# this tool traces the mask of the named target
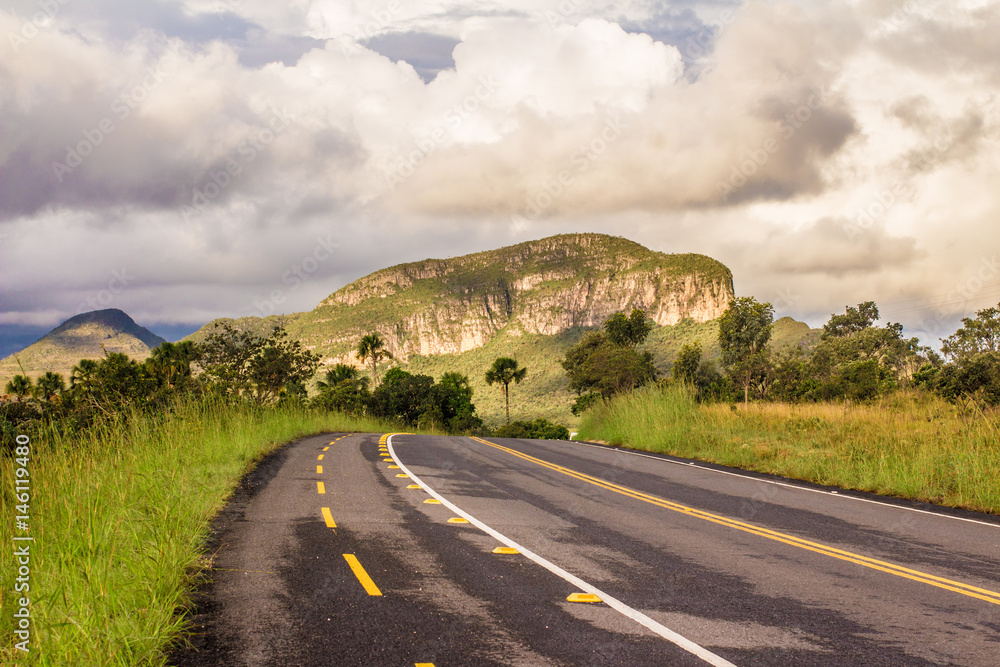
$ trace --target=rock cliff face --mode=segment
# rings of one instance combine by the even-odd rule
[[[351,350],[362,334],[380,332],[397,360],[404,361],[412,354],[431,355],[464,352],[484,345],[504,328],[511,334],[557,334],[572,328],[600,326],[609,315],[641,307],[659,325],[675,324],[687,318],[700,323],[720,317],[733,297],[732,275],[724,265],[703,255],[658,253],[625,239],[596,234],[577,234],[557,236],[448,260],[429,260],[387,268],[355,281],[328,297],[314,311],[295,317],[288,330],[325,356],[325,361],[355,363]]]

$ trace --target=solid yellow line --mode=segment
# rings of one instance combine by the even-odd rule
[[[319,474],[323,474],[323,469],[321,465],[317,465],[316,468],[316,473]]]
[[[474,440],[553,470],[617,493],[668,509],[803,549],[901,577],[1000,605],[1000,593],[944,578],[807,540],[686,506],[655,496],[599,479],[479,438],[473,436]]]
[[[363,568],[357,558],[352,554],[342,554],[348,563],[356,577],[370,596],[382,596],[381,592]]]
[[[321,511],[327,527],[336,529],[336,524],[328,507],[323,507]]]
[[[323,482],[318,480],[317,484],[318,494],[325,494],[325,486]]]

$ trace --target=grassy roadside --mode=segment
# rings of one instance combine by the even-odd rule
[[[139,418],[124,426],[107,426],[72,441],[58,436],[33,438],[29,466],[31,482],[30,531],[32,537],[30,571],[31,654],[16,651],[13,620],[15,564],[12,549],[14,530],[13,461],[1,459],[3,520],[0,524],[0,586],[0,663],[7,665],[165,665],[165,648],[180,633],[184,620],[177,612],[185,607],[202,561],[200,552],[212,517],[220,510],[240,478],[264,455],[292,439],[327,431],[390,431],[380,422],[309,412],[294,408],[260,410],[216,404],[194,403],[181,406],[170,419]]]
[[[1000,418],[996,415],[963,416],[955,407],[934,396],[918,392],[901,392],[872,405],[814,404],[795,405],[764,403],[733,409],[728,405],[698,405],[682,387],[642,390],[590,410],[583,416],[579,438],[691,458],[814,482],[986,512],[1000,513]]]

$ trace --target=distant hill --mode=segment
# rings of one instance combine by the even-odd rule
[[[0,390],[13,375],[25,372],[32,377],[37,377],[47,371],[62,373],[68,382],[70,369],[80,360],[86,358],[101,358],[106,352],[120,352],[140,361],[149,356],[151,349],[167,341],[137,323],[123,311],[116,309],[107,309],[79,314],[62,323],[39,340],[21,351],[0,360]]]
[[[227,322],[238,328],[265,332],[280,321],[291,335],[322,356],[327,367],[339,362],[359,365],[353,354],[360,337],[378,331],[404,369],[439,377],[445,371],[456,370],[469,375],[478,409],[486,419],[498,423],[504,408],[498,388],[486,386],[482,375],[496,356],[514,356],[530,370],[527,379],[512,390],[512,419],[542,416],[573,425],[577,421],[568,410],[573,398],[559,362],[570,345],[615,313],[642,307],[657,324],[647,344],[660,368],[667,371],[683,343],[701,339],[706,356],[718,358],[717,321],[733,297],[732,274],[724,264],[700,254],[664,254],[626,239],[599,234],[566,234],[450,259],[432,259],[386,268],[354,281],[326,298],[312,311],[276,317],[216,320],[188,337],[200,342],[215,325]],[[810,336],[808,326],[785,318],[776,323],[775,345],[796,344]]]

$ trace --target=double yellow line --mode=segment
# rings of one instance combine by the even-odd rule
[[[555,471],[619,494],[697,518],[820,554],[947,590],[995,604],[1000,605],[1000,593],[962,583],[807,540],[687,506],[606,481],[523,453],[473,436],[473,440]]]

